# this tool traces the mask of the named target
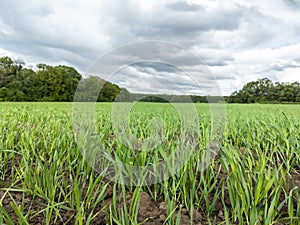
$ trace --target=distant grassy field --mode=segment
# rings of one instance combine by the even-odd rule
[[[226,105],[226,124],[218,153],[205,170],[201,170],[201,164],[211,132],[211,122],[209,104],[195,104],[199,120],[199,129],[195,140],[198,144],[192,156],[174,176],[164,178],[162,182],[141,186],[125,185],[115,181],[113,175],[107,176],[104,169],[96,172],[90,164],[84,160],[75,138],[73,126],[73,103],[0,103],[0,224],[177,224],[300,224],[300,105]],[[160,142],[148,151],[136,151],[134,146],[119,139],[113,125],[111,117],[112,103],[96,103],[96,117],[98,132],[94,135],[101,145],[112,158],[117,158],[127,165],[143,166],[160,162],[171,154],[181,142],[180,130],[181,126],[180,117],[173,106],[168,104],[158,103],[139,103],[134,106],[129,117],[128,133],[140,141],[136,144],[141,147],[147,138],[158,133]],[[152,119],[157,117],[162,118],[154,124]],[[159,123],[161,128],[154,129]]]

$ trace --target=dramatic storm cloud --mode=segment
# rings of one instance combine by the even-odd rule
[[[84,73],[95,60],[115,48],[125,44],[148,40],[156,40],[165,41],[179,45],[201,58],[190,57],[181,52],[167,52],[162,48],[160,53],[163,59],[167,57],[174,63],[170,65],[163,62],[142,62],[142,57],[135,59],[134,52],[121,52],[112,60],[107,61],[103,71],[108,71],[116,65],[121,65],[130,58],[138,63],[128,65],[124,65],[113,75],[107,78],[116,83],[133,91],[152,93],[156,92],[201,94],[204,88],[213,89],[217,83],[211,81],[215,78],[223,94],[227,95],[236,90],[241,88],[245,83],[258,78],[268,77],[275,81],[293,82],[299,80],[300,68],[300,25],[299,21],[300,9],[300,3],[296,0],[229,1],[213,0],[160,1],[156,0],[142,1],[135,0],[127,1],[120,0],[110,1],[89,0],[85,1],[74,0],[60,1],[43,1],[29,0],[24,3],[14,0],[2,0],[0,11],[0,56],[8,55],[14,58],[22,58],[28,63],[69,64]],[[191,77],[200,75],[205,64],[207,69],[206,74],[201,76],[202,82],[196,84]],[[135,51],[149,52],[153,50],[151,45]]]

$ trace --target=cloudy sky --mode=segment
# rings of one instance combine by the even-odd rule
[[[109,63],[122,66],[121,62],[129,63],[118,69],[114,76],[104,77],[128,88],[132,91],[153,91],[154,89],[174,93],[178,90],[188,93],[198,94],[204,92],[198,89],[212,88],[218,85],[225,96],[240,88],[244,84],[258,78],[267,77],[275,81],[287,82],[300,81],[300,0],[252,0],[246,1],[228,0],[167,0],[163,1],[157,0],[114,0],[110,1],[98,0],[50,0],[29,0],[25,3],[15,0],[2,0],[0,10],[0,56],[7,55],[15,59],[20,58],[25,60],[27,64],[44,63],[53,65],[62,64],[73,66],[82,73],[88,72],[101,74],[106,71],[96,71],[97,66],[93,66],[95,62],[103,66],[103,62],[98,63],[102,56],[114,52],[114,57],[110,57]],[[154,40],[177,45],[171,52],[167,43],[165,48],[160,45],[153,45],[148,43],[146,47],[139,48],[134,51],[130,48],[116,53],[115,48],[140,41]],[[168,51],[159,51],[164,56],[158,57],[156,52],[153,60],[158,62],[143,62],[145,51],[157,51],[157,46]],[[190,53],[195,54],[191,59]],[[186,52],[181,54],[183,48]],[[148,55],[146,59],[151,60]]]

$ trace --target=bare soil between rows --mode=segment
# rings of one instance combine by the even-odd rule
[[[13,203],[18,206],[24,205],[24,214],[30,212],[29,224],[35,224],[40,225],[45,224],[46,219],[42,211],[47,207],[47,201],[39,197],[35,197],[35,198],[27,193],[10,190],[8,191],[0,191],[0,203],[12,219],[15,224],[19,224],[18,217],[11,205]],[[192,221],[194,225],[215,224],[225,222],[223,202],[230,209],[230,203],[229,194],[225,192],[225,196],[223,200],[221,195],[220,195],[216,205],[214,213],[208,217],[202,210],[193,210],[192,214],[187,208],[183,208],[174,212],[176,218],[180,212],[180,225],[189,225],[191,220],[191,214],[193,215]],[[156,225],[163,224],[167,217],[166,203],[162,200],[154,201],[149,194],[145,192],[141,192],[140,197],[140,201],[138,213],[138,222],[147,225]],[[113,202],[113,188],[111,184],[106,190],[106,194],[104,200],[95,208],[94,213],[98,215],[92,220],[91,224],[96,225],[105,225],[109,219],[107,213]],[[55,221],[55,211],[50,220],[50,224],[75,224],[77,212],[76,210],[61,210],[62,217]],[[300,191],[300,175],[295,173],[286,178],[287,182],[286,186],[289,191],[297,186]],[[5,179],[0,181],[0,188],[11,186],[12,181],[12,177],[5,177]],[[15,155],[14,160],[9,160],[9,167],[17,167],[21,160],[21,156]],[[222,169],[218,179],[221,180],[227,179],[228,175],[224,169]],[[126,204],[129,206],[132,199],[132,194],[128,191],[126,198]],[[286,204],[281,210],[283,215],[288,211]],[[278,225],[289,224],[288,220],[275,223]],[[285,199],[285,195],[281,195],[281,201]],[[118,207],[122,207],[123,202],[119,202]],[[239,224],[237,222],[232,224]]]

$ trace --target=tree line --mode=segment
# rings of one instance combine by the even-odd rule
[[[68,102],[73,101],[95,101],[104,102],[123,101],[131,102],[135,101],[152,102],[187,102],[187,96],[173,95],[149,95],[137,93],[132,93],[124,88],[95,76],[84,78],[77,70],[72,67],[63,65],[53,66],[42,64],[38,64],[35,69],[26,68],[24,60],[12,60],[9,56],[0,57],[0,101],[64,101]],[[287,83],[273,82],[267,78],[263,78],[247,83],[241,90],[233,92],[230,96],[197,96],[193,95],[189,96],[192,102],[206,103],[209,102],[221,102],[225,101],[231,103],[263,103],[270,102],[274,103],[279,102],[300,102],[300,82]],[[77,92],[74,100],[76,90]]]
[[[66,66],[64,65],[52,66],[44,64],[38,64],[35,70],[25,67],[25,64],[23,60],[13,60],[9,57],[5,56],[0,58],[0,101],[64,101],[69,102],[74,100],[74,96],[78,86],[78,99],[84,101],[89,101],[91,93],[95,90],[100,90],[96,87],[103,87],[101,92],[98,95],[97,101],[113,101],[120,89],[117,85],[105,81],[97,77],[89,77],[80,82],[84,78],[77,70],[72,67]]]
[[[279,82],[273,82],[267,78],[263,78],[256,81],[250,82],[243,86],[243,88],[239,91],[234,92],[227,98],[227,102],[232,103],[293,103],[300,102],[300,83],[298,82],[289,83]]]

